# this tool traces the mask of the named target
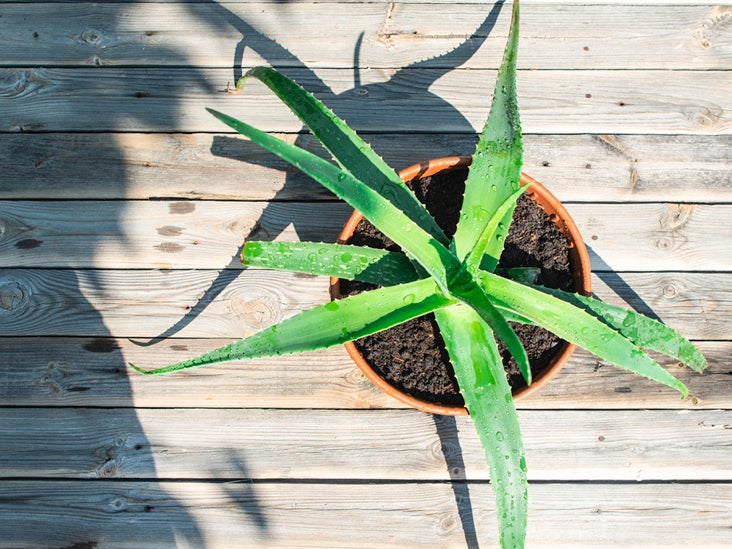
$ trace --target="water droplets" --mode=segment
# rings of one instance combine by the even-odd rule
[[[409,293],[405,295],[404,294],[403,301],[406,305],[410,305],[414,303],[415,299],[415,295],[413,293]]]
[[[472,210],[473,217],[476,222],[481,222],[481,223],[486,221],[490,218],[490,214],[487,210],[480,206],[474,206]]]
[[[495,434],[495,437],[497,441],[501,442],[503,441],[505,437],[503,433],[501,431],[497,431]]]

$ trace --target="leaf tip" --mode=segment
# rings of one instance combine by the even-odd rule
[[[132,363],[128,363],[129,367],[130,367],[137,372],[143,375],[152,375],[153,371],[149,370],[145,370],[137,366]]]

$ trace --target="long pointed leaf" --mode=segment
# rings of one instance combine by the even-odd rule
[[[495,303],[503,305],[568,341],[575,343],[599,357],[638,374],[678,390],[685,399],[688,395],[688,390],[685,385],[665,370],[631,341],[599,319],[567,302],[535,289],[489,273],[482,273],[481,277]]]
[[[412,283],[369,291],[312,308],[237,342],[188,360],[170,366],[147,371],[131,364],[136,371],[148,375],[164,374],[200,366],[234,360],[280,355],[314,350],[334,346],[378,332],[455,302],[438,294],[436,284],[429,278]]]
[[[279,156],[317,181],[358,210],[376,227],[418,261],[421,265],[438,283],[445,293],[449,293],[448,284],[463,268],[461,264],[448,249],[418,226],[390,202],[376,191],[351,175],[319,157],[305,150],[273,137],[268,134],[232,117],[211,109],[206,109],[223,122],[261,146]]]
[[[418,280],[418,275],[408,258],[403,254],[380,249],[359,246],[304,242],[269,242],[247,241],[242,252],[242,260],[245,265],[319,275],[332,276],[376,284],[382,286],[389,286]]]
[[[503,60],[497,79],[489,116],[474,154],[466,185],[466,189],[460,219],[454,239],[453,246],[459,259],[464,259],[476,246],[487,222],[502,203],[519,187],[523,149],[516,88],[516,63],[518,44],[519,12],[519,0],[514,0],[511,25]],[[492,260],[486,266],[492,271],[497,265],[513,212],[512,207],[501,222],[505,229],[495,235],[499,238],[491,238],[484,253]]]
[[[488,462],[495,499],[500,533],[501,548],[508,549],[524,547],[528,510],[528,488],[524,452],[518,419],[510,389],[494,337],[489,328],[474,311],[467,307],[459,305],[441,309],[435,312],[462,394],[476,428]]]
[[[237,85],[237,89],[245,79],[252,77],[257,78],[269,87],[301,120],[330,153],[343,169],[369,186],[381,193],[426,232],[446,246],[450,243],[448,239],[424,206],[398,176],[372,148],[341,119],[309,92],[281,73],[269,67],[260,66],[249,70]]]
[[[335,277],[386,286],[409,283],[420,278],[410,261],[401,253],[359,246],[320,243],[298,242],[268,242],[250,241],[245,244],[242,253],[242,260],[245,265],[285,271]],[[508,321],[526,324],[532,322],[504,306],[496,306],[501,315]],[[516,269],[519,276],[526,276],[532,283],[536,277],[535,268]]]
[[[572,304],[586,311],[612,327],[638,346],[659,352],[682,362],[697,372],[702,372],[707,366],[706,360],[697,347],[675,330],[655,320],[631,310],[610,304],[585,296],[539,286],[533,286],[538,290],[556,297]]]

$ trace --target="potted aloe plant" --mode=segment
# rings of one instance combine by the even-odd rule
[[[307,351],[343,344],[434,311],[463,397],[485,451],[496,502],[502,548],[519,548],[524,546],[527,518],[527,468],[516,410],[497,345],[499,338],[514,357],[528,385],[532,376],[524,349],[508,320],[538,325],[614,364],[688,394],[686,387],[647,355],[643,348],[664,353],[700,372],[707,362],[694,346],[671,328],[637,313],[578,294],[549,289],[497,275],[495,271],[517,199],[527,188],[521,185],[522,141],[516,94],[516,61],[520,2],[514,1],[509,37],[495,89],[490,113],[470,166],[456,235],[450,240],[397,174],[351,129],[303,88],[271,68],[255,67],[241,80],[252,77],[262,80],[305,123],[335,159],[338,166],[213,109],[210,113],[243,135],[296,166],[363,214],[372,224],[402,248],[403,253],[343,244],[246,242],[241,258],[248,265],[379,283],[382,287],[314,307],[235,343],[177,364],[149,371],[130,365],[145,375],[162,374],[225,361]]]

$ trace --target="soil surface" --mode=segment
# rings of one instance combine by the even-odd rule
[[[464,406],[446,349],[433,314],[429,314],[353,342],[364,357],[383,378],[402,391],[419,399],[450,406]],[[537,267],[541,270],[537,283],[548,287],[572,290],[572,282],[566,238],[541,207],[525,195],[519,199],[498,268],[525,267]],[[414,191],[449,237],[454,234],[459,216],[467,170],[458,170],[422,179],[413,186]],[[542,328],[511,323],[527,351],[534,379],[548,366],[556,350],[564,341]],[[401,249],[364,219],[359,224],[349,243],[398,251]],[[509,382],[515,392],[526,385],[514,360],[499,341]],[[345,296],[376,288],[370,284],[340,280],[341,293]]]

